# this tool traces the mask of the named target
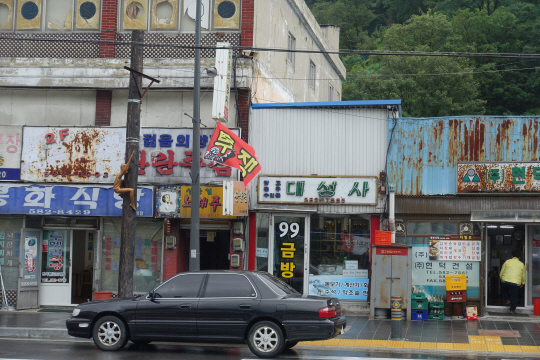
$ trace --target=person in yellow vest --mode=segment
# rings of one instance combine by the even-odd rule
[[[506,261],[503,265],[500,274],[500,278],[503,284],[503,297],[506,305],[510,304],[510,311],[512,314],[516,314],[516,308],[519,298],[519,294],[520,288],[524,286],[526,280],[525,267],[523,263],[519,260],[520,256],[520,251],[516,250],[512,250],[512,258]]]

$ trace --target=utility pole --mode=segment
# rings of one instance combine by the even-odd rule
[[[193,141],[192,182],[191,217],[190,240],[190,253],[189,270],[200,270],[200,226],[199,222],[200,200],[200,125],[200,57],[201,35],[201,1],[197,0],[195,22],[196,20],[195,37],[195,53],[194,76],[194,90],[193,113]]]
[[[124,178],[124,188],[130,188],[134,189],[135,206],[137,202],[137,182],[138,172],[141,98],[140,89],[142,85],[143,57],[143,53],[144,47],[135,44],[144,42],[144,31],[135,29],[132,33],[131,58],[131,68],[137,72],[130,71],[130,76],[128,102],[128,108],[126,128],[126,162],[133,152],[133,158],[130,162],[128,171]],[[124,196],[123,200],[121,234],[120,254],[119,265],[118,294],[119,298],[128,298],[133,296],[133,279],[135,247],[136,211],[130,207],[130,196]]]

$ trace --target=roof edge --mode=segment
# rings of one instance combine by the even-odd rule
[[[333,107],[353,107],[376,106],[401,105],[401,99],[391,99],[389,100],[370,100],[348,101],[315,102],[282,103],[270,103],[252,104],[252,109],[260,109],[283,108],[310,108]]]

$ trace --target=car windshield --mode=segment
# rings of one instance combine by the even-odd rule
[[[272,275],[268,273],[260,273],[259,276],[265,280],[269,287],[271,287],[273,291],[280,295],[299,294],[295,289],[283,281],[273,275]]]

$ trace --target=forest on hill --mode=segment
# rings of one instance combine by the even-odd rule
[[[356,55],[344,54],[341,58],[347,69],[347,79],[343,84],[343,100],[392,99],[402,99],[403,116],[416,117],[427,117],[469,115],[540,115],[540,0],[305,0],[320,24],[340,25],[340,47],[342,51],[357,50],[369,50],[391,52],[402,51],[426,53],[437,52],[451,53],[514,54],[539,54],[537,59],[481,57]]]

